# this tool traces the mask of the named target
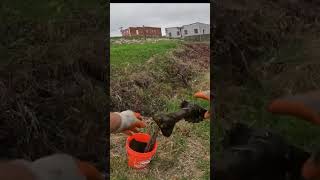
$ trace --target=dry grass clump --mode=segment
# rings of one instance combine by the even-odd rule
[[[180,49],[161,57],[160,56],[156,56],[142,65],[136,65],[130,68],[123,68],[113,67],[111,70],[111,80],[110,84],[111,90],[111,109],[114,111],[120,111],[130,109],[141,112],[147,115],[152,115],[154,112],[163,111],[166,105],[166,101],[174,96],[177,89],[182,88],[191,88],[191,79],[200,71],[204,71],[209,69],[209,47],[205,44],[186,44]]]
[[[75,13],[70,17],[60,20],[48,22],[39,22],[17,18],[12,22],[0,27],[9,31],[4,40],[4,45],[8,53],[1,57],[0,78],[0,145],[0,159],[24,158],[33,160],[54,153],[63,152],[93,163],[101,170],[106,168],[105,150],[107,141],[106,134],[107,122],[105,118],[108,108],[107,104],[108,96],[105,92],[107,67],[105,61],[105,35],[101,29],[99,17],[95,12],[85,12],[81,13]],[[19,25],[18,32],[12,30]],[[23,33],[19,31],[22,29],[27,30]]]

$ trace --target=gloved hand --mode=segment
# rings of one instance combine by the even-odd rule
[[[118,128],[117,132],[123,132],[126,134],[131,135],[134,133],[135,133],[139,132],[137,128],[143,128],[146,126],[144,122],[142,121],[141,120],[141,115],[130,110],[127,110],[120,113],[118,111],[118,113],[121,118],[121,123],[119,129]]]
[[[200,91],[195,93],[194,96],[194,97],[206,100],[210,102],[210,90],[206,90],[208,91]],[[210,118],[210,111],[207,111],[204,116],[205,119],[206,117],[206,119]]]
[[[67,154],[56,154],[50,156],[44,157],[32,162],[24,160],[17,160],[9,162],[7,165],[1,165],[5,167],[9,167],[9,172],[15,172],[15,169],[17,170],[16,172],[29,171],[23,173],[28,174],[32,174],[34,180],[72,180],[102,180],[104,179],[101,173],[93,166],[87,162],[80,161]],[[23,177],[20,178],[24,179]]]

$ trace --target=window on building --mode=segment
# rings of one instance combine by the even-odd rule
[[[184,30],[184,34],[187,35],[188,33],[188,31],[186,30]]]
[[[136,34],[139,35],[139,31],[137,30],[136,29]]]
[[[178,30],[177,32],[177,36],[180,36],[180,32]]]
[[[205,34],[205,30],[203,28],[203,34]]]
[[[197,34],[198,34],[198,29],[194,29],[194,33]]]
[[[169,33],[169,37],[172,37],[172,35],[170,31]]]

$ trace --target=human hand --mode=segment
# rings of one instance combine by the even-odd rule
[[[206,90],[208,91],[199,91],[194,94],[194,97],[206,100],[210,102],[210,90]],[[207,111],[204,116],[205,120],[206,119],[210,118],[210,111]]]
[[[143,128],[146,126],[144,122],[142,121],[141,120],[141,115],[130,110],[127,110],[120,113],[117,113],[120,115],[121,119],[121,124],[117,132],[122,132],[128,135],[132,135],[134,133],[139,133],[138,128]]]

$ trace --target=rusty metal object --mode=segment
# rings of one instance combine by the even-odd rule
[[[156,128],[154,132],[152,133],[150,141],[148,142],[146,147],[144,151],[145,152],[150,152],[153,148],[156,142],[156,139],[159,133],[160,129],[157,125],[155,128]]]
[[[181,109],[177,112],[166,114],[160,114],[153,117],[153,120],[156,122],[164,136],[168,137],[172,134],[175,124],[179,121],[183,119],[188,122],[195,123],[201,122],[204,118],[204,116],[207,111],[207,110],[195,104],[190,103],[184,100],[181,104]]]

